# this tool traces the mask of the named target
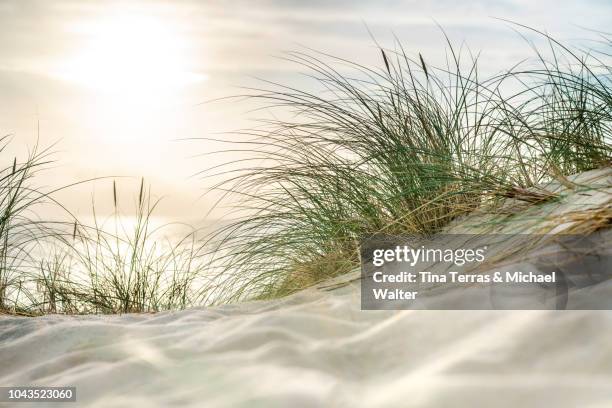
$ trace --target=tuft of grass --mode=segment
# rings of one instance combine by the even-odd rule
[[[3,157],[12,138],[5,136],[0,139],[0,156],[6,164],[0,171],[0,313],[35,315],[51,313],[111,313],[150,312],[179,309],[199,304],[199,288],[204,269],[199,241],[193,228],[184,234],[185,227],[171,224],[155,225],[153,215],[159,201],[152,200],[150,191],[142,178],[135,202],[135,216],[131,218],[123,215],[119,207],[118,183],[113,180],[112,193],[114,212],[110,218],[102,220],[94,214],[93,226],[75,220],[71,222],[44,220],[39,217],[44,205],[61,206],[71,218],[70,213],[51,197],[55,190],[47,191],[36,187],[35,176],[51,162],[49,150],[35,146],[24,161],[14,157]]]
[[[37,144],[23,161],[15,157],[7,157],[7,148],[13,138],[4,135],[0,140],[0,158],[7,164],[0,169],[0,313],[21,313],[20,300],[29,298],[25,276],[28,267],[33,259],[33,254],[43,238],[51,234],[47,225],[36,218],[34,208],[46,200],[46,195],[34,186],[32,180],[38,172],[51,162],[48,149],[39,149]]]
[[[219,301],[234,301],[246,298],[281,296],[356,267],[359,239],[377,233],[433,234],[452,220],[479,207],[494,205],[507,196],[533,204],[557,198],[536,186],[544,181],[609,164],[611,157],[612,92],[610,87],[609,38],[601,42],[602,51],[574,50],[535,30],[547,41],[547,51],[536,50],[537,66],[525,68],[519,65],[502,74],[482,79],[478,69],[478,58],[456,50],[448,40],[447,66],[432,67],[421,54],[412,60],[400,44],[395,51],[380,49],[382,68],[370,68],[322,53],[290,52],[286,58],[302,66],[319,89],[314,92],[268,82],[269,88],[252,90],[249,96],[260,100],[270,109],[279,108],[286,115],[280,119],[262,120],[262,127],[241,132],[243,139],[226,152],[247,152],[251,157],[205,170],[210,176],[225,175],[224,182],[212,186],[233,202],[230,213],[235,221],[217,230],[208,239],[214,258],[210,266],[218,272],[209,298]]]
[[[46,312],[81,313],[135,313],[182,309],[195,304],[197,297],[198,279],[202,272],[203,263],[199,261],[199,247],[194,230],[174,240],[166,238],[165,233],[173,225],[167,224],[154,226],[153,213],[159,202],[151,199],[150,191],[142,178],[135,205],[136,213],[132,224],[120,212],[118,204],[118,188],[115,180],[112,185],[114,213],[110,218],[102,221],[94,214],[93,226],[86,226],[75,221],[70,245],[55,247],[57,252],[40,266],[40,270],[35,279],[40,302],[31,304],[34,310]]]

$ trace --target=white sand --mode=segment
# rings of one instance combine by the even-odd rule
[[[331,292],[310,290],[280,301],[151,315],[129,315],[118,317],[47,317],[35,319],[4,318],[0,322],[0,384],[5,385],[36,385],[77,386],[79,406],[167,406],[171,405],[217,407],[250,406],[335,406],[536,407],[609,407],[612,399],[612,311],[434,311],[364,312],[359,309],[359,296],[355,286]]]
[[[292,407],[325,406],[358,407],[612,407],[612,311],[360,311],[359,281],[348,275],[331,283],[280,300],[149,315],[71,317],[51,316],[32,319],[11,317],[0,318],[0,385],[77,386],[78,406],[113,407],[162,407],[174,405],[200,407]],[[612,284],[608,281],[575,295],[574,302],[587,304],[594,291],[612,296]]]

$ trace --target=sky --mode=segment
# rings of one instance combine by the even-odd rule
[[[371,66],[380,66],[380,55],[372,36],[382,45],[392,47],[396,36],[410,55],[420,53],[430,62],[444,57],[444,41],[439,24],[456,44],[466,43],[474,52],[482,52],[480,69],[493,74],[532,54],[531,49],[503,18],[544,30],[561,40],[581,44],[593,37],[591,30],[607,31],[612,17],[612,2],[601,0],[569,1],[486,0],[332,1],[317,0],[301,1],[124,1],[0,0],[0,134],[12,134],[13,142],[1,156],[8,164],[14,155],[22,155],[33,148],[38,139],[41,147],[53,146],[55,163],[36,180],[39,185],[53,188],[96,177],[109,177],[63,190],[55,196],[75,214],[90,214],[93,198],[99,211],[110,208],[112,200],[112,179],[116,179],[121,198],[129,201],[136,195],[141,176],[151,185],[155,197],[164,197],[157,214],[177,221],[203,220],[215,198],[205,194],[208,182],[195,175],[203,168],[233,157],[204,155],[223,146],[200,138],[213,137],[236,140],[230,131],[244,128],[266,112],[235,99],[215,100],[244,93],[242,87],[261,86],[261,79],[297,86],[307,86],[300,67],[281,59],[283,52],[311,48]]]

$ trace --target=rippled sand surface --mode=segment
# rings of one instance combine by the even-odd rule
[[[310,290],[280,301],[149,315],[129,315],[113,317],[68,317],[50,316],[36,319],[4,318],[0,322],[0,383],[4,385],[38,384],[77,387],[78,406],[114,407],[175,405],[216,407],[251,406],[390,406],[474,407],[478,406],[529,407],[555,406],[568,407],[609,407],[612,387],[612,311],[360,311],[357,287],[349,285],[334,291]],[[612,285],[606,288],[612,296]]]

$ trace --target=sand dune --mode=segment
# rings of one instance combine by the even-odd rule
[[[50,316],[36,318],[4,317],[0,319],[0,385],[77,386],[78,406],[107,407],[167,406],[220,407],[293,407],[326,406],[353,407],[608,407],[612,400],[612,313],[608,311],[436,311],[432,310],[360,311],[359,275],[350,274],[283,299],[146,315],[66,317]],[[579,195],[541,210],[553,212],[557,221],[580,199],[580,209],[609,204],[610,173],[596,173],[597,179],[606,181],[608,189]],[[612,298],[612,284],[608,281],[574,292],[573,301],[587,305],[594,293]],[[468,229],[469,219],[451,227],[453,231]],[[529,229],[525,220],[521,228]]]
[[[77,387],[79,405],[90,406],[234,406],[494,406],[608,406],[612,389],[612,313],[604,311],[360,311],[358,289],[353,285],[334,291],[309,290],[280,301],[149,315],[131,315],[112,317],[67,317],[51,316],[37,319],[5,318],[1,321],[2,385],[38,384]],[[612,295],[612,284],[605,289]]]

